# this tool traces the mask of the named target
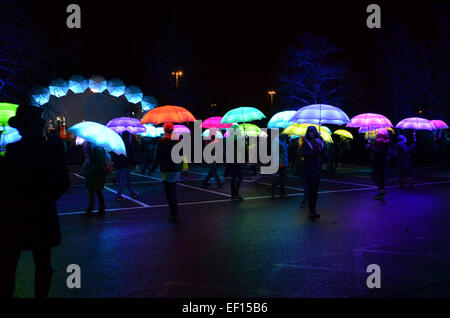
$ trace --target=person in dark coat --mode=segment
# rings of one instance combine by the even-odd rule
[[[280,187],[280,198],[284,199],[287,197],[286,190],[286,172],[288,165],[288,139],[287,135],[282,135],[274,139],[272,146],[272,149],[275,149],[275,147],[279,147],[279,163],[278,176],[272,184],[271,189],[271,195],[274,199],[276,187],[279,185]]]
[[[245,163],[238,163],[238,153],[239,151],[238,142],[242,142],[237,138],[242,138],[240,133],[236,133],[233,137],[231,136],[227,138],[233,138],[233,156],[234,154],[233,162],[227,164],[231,177],[230,188],[231,186],[231,200],[236,200],[243,201],[244,199],[239,193],[243,178],[242,167]],[[232,127],[235,131],[239,129],[234,124]],[[244,147],[244,159],[246,155],[245,144]],[[232,151],[230,150],[227,149],[227,151]]]
[[[141,174],[145,175],[146,171],[150,170],[153,158],[154,158],[154,145],[153,140],[149,137],[143,137],[141,141],[141,146],[143,157],[143,161],[142,165]]]
[[[221,181],[219,176],[218,175],[217,170],[217,166],[216,162],[213,162],[209,164],[209,170],[207,175],[203,181],[203,187],[208,187],[210,183],[208,183],[210,178],[214,178],[216,182],[218,187],[221,188],[224,184],[225,186],[225,182]],[[213,144],[218,142],[215,135],[211,135],[210,140],[207,144]],[[214,156],[215,154],[215,150],[213,149],[212,155]]]
[[[388,153],[389,149],[388,148],[389,138],[385,135],[381,133],[377,133],[375,143],[367,145],[369,149],[373,151],[373,163],[372,178],[378,188],[378,193],[373,197],[377,200],[384,200],[385,194],[385,171],[387,160]]]
[[[116,160],[116,165],[118,169],[117,175],[116,175],[119,179],[119,183],[116,198],[117,201],[121,201],[126,199],[122,195],[123,188],[125,184],[126,184],[131,194],[131,197],[135,198],[140,194],[133,189],[130,178],[130,174],[132,167],[136,164],[135,155],[135,148],[131,141],[131,134],[127,131],[122,132],[122,139],[124,142],[126,150],[126,156],[120,154]]]
[[[322,165],[326,157],[325,143],[318,132],[315,126],[309,126],[307,130],[302,148],[302,155],[304,158],[303,174],[306,180],[308,191],[308,196],[309,218],[313,220],[320,217],[316,210],[316,205],[318,196],[318,192],[322,170]]]
[[[103,147],[92,145],[90,146],[89,157],[86,167],[86,186],[88,190],[89,203],[87,208],[86,215],[92,215],[92,211],[94,207],[94,195],[98,197],[99,206],[98,215],[105,215],[105,202],[102,191],[104,187],[106,176],[106,162],[107,158],[106,153]]]
[[[394,152],[395,150],[397,166],[399,174],[399,184],[402,189],[405,185],[405,179],[407,179],[410,186],[412,186],[411,167],[411,153],[415,147],[415,143],[409,146],[408,147],[407,142],[405,135],[399,135],[397,143],[395,145]]]
[[[61,243],[60,227],[57,212],[56,202],[69,188],[70,182],[65,162],[64,154],[58,145],[47,142],[43,135],[45,122],[41,117],[42,112],[38,107],[22,105],[17,108],[16,116],[9,119],[9,125],[18,129],[22,137],[20,141],[7,145],[5,159],[0,169],[2,180],[0,190],[2,194],[2,219],[0,227],[1,256],[0,269],[0,298],[12,297],[14,293],[16,268],[22,251],[31,249],[35,265],[35,276],[34,293],[36,298],[44,298],[48,296],[53,274],[53,269],[51,263],[51,249]]]
[[[153,165],[150,171],[150,174],[154,172],[158,166],[160,167],[161,175],[167,200],[169,205],[170,214],[169,219],[170,222],[178,222],[178,206],[176,188],[177,182],[180,177],[180,164],[178,164],[173,161],[171,153],[173,148],[179,141],[172,139],[172,134],[175,126],[171,123],[166,123],[164,126],[165,135],[158,143],[154,160]]]

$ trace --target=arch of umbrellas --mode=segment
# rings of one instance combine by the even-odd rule
[[[347,130],[340,128],[333,132],[325,124],[355,128],[358,128],[358,132],[365,134],[366,139],[374,137],[378,133],[387,134],[389,129],[393,130],[394,126],[388,118],[380,114],[370,113],[359,114],[351,118],[340,108],[324,104],[317,104],[302,107],[295,111],[282,111],[271,117],[266,128],[273,129],[278,129],[292,138],[297,138],[305,135],[308,126],[315,125],[326,142],[333,143],[332,135],[338,135],[342,138],[353,139],[353,135]],[[148,137],[160,137],[164,133],[161,126],[167,122],[175,123],[174,130],[175,134],[183,134],[190,133],[190,129],[182,124],[196,121],[195,117],[188,109],[178,106],[167,105],[152,108],[140,119],[128,117],[114,118],[105,125],[88,121],[81,122],[68,129],[77,137],[103,147],[107,150],[120,154],[125,154],[125,148],[120,135],[123,131]],[[230,133],[231,129],[237,130],[242,136],[259,137],[267,137],[266,132],[253,123],[267,118],[260,110],[254,107],[236,107],[222,116],[211,117],[204,120],[201,125],[204,130],[202,136],[207,138],[214,134],[218,138],[226,138]],[[5,103],[0,103],[0,123],[1,139],[0,146],[4,147],[7,143],[19,140],[20,136],[15,129],[7,126],[8,119],[15,114],[16,105]],[[413,130],[415,139],[415,132],[419,130],[434,131],[441,129],[448,129],[448,125],[441,120],[429,120],[417,117],[410,117],[400,121],[394,128]]]

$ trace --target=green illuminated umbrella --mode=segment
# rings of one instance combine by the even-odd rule
[[[343,129],[340,129],[333,132],[333,134],[338,135],[345,138],[352,139],[353,139],[353,135],[349,132],[348,131]]]
[[[265,118],[267,117],[261,112],[261,111],[256,108],[252,107],[238,107],[227,112],[223,117],[221,121],[221,123],[244,123]]]
[[[18,105],[9,103],[0,103],[0,125],[5,126],[7,126],[9,118],[15,116]]]

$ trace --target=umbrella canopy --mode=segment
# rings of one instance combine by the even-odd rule
[[[300,124],[296,123],[291,125],[285,129],[282,133],[285,134],[292,135],[303,136],[309,126],[315,126],[317,129],[319,133],[324,132],[331,134],[331,130],[327,127],[325,126],[321,126],[314,124]],[[298,132],[302,134],[298,134],[295,132]]]
[[[296,111],[284,111],[276,114],[271,118],[269,122],[267,127],[270,128],[282,128],[284,129],[293,124],[295,122],[291,122],[290,119],[295,115]]]
[[[86,141],[82,138],[77,136],[76,139],[76,143],[75,141],[76,146],[80,146],[81,145]]]
[[[202,133],[202,137],[206,137],[209,141],[212,135],[215,135],[216,138],[221,139],[223,138],[223,134],[221,132],[218,128],[210,128],[212,129],[207,129]]]
[[[217,128],[221,129],[230,128],[232,125],[232,123],[221,123],[221,120],[224,118],[222,117],[212,117],[205,119],[202,123],[201,128]]]
[[[350,122],[349,117],[340,109],[334,106],[323,104],[315,104],[300,108],[294,115],[290,120],[297,123],[312,123],[320,125],[327,123],[329,124],[342,125]]]
[[[69,90],[70,90],[74,93],[83,93],[89,86],[89,82],[86,78],[81,75],[74,75],[70,77],[69,82]]]
[[[103,93],[107,88],[107,84],[106,80],[102,76],[94,75],[93,77],[89,79],[89,86],[90,90],[94,93]]]
[[[9,103],[0,103],[0,125],[8,126],[8,119],[14,116],[15,116],[18,105]]]
[[[444,121],[440,120],[431,120],[430,122],[434,125],[436,129],[447,129],[449,128],[447,124]]]
[[[180,134],[191,133],[190,129],[187,127],[183,125],[174,125],[174,129],[173,132],[177,134]]]
[[[333,134],[338,135],[345,138],[352,139],[353,139],[353,135],[348,131],[343,129],[340,129],[333,132]]]
[[[158,103],[156,99],[152,96],[144,96],[141,101],[142,110],[147,111],[148,111],[158,106]]]
[[[418,117],[410,117],[412,118],[407,118],[400,121],[395,127],[396,128],[404,129],[423,130],[431,131],[436,130],[436,128],[432,123],[432,122],[426,119]]]
[[[259,136],[263,136],[263,132],[261,130],[257,125],[251,124],[246,124],[244,125],[243,124],[236,126],[236,128],[234,128],[239,130],[240,131],[236,134],[243,136],[255,137]],[[224,136],[225,138],[229,136],[230,134],[230,129],[227,131]],[[264,135],[267,136],[267,134]]]
[[[103,147],[107,152],[114,152],[119,155],[122,154],[126,156],[126,151],[124,143],[120,135],[115,132],[110,128],[95,122],[87,121],[76,124],[67,130],[71,131],[75,136],[80,137],[95,145]]]
[[[114,78],[108,81],[107,82],[107,89],[110,95],[115,97],[119,97],[125,94],[126,88],[126,86],[123,81]]]
[[[18,130],[12,127],[8,126],[0,126],[0,147],[4,148],[7,144],[16,142],[20,140],[22,138]]]
[[[145,114],[141,121],[141,124],[152,124],[157,125],[163,123],[169,122],[176,123],[189,122],[193,122],[196,120],[192,113],[183,107],[177,106],[165,105],[167,106],[162,106],[154,108]]]
[[[140,103],[143,97],[143,93],[141,89],[139,87],[135,86],[131,86],[126,89],[125,94],[126,99],[131,103],[135,104]]]
[[[347,124],[347,127],[360,128],[359,132],[365,132],[381,128],[393,127],[393,126],[389,119],[384,116],[380,114],[370,113],[364,113],[356,116],[352,118],[350,123]]]
[[[261,111],[256,108],[252,107],[238,107],[227,112],[224,116],[221,121],[221,123],[244,123],[265,118],[267,117],[261,112]]]
[[[131,133],[131,134],[144,133],[146,130],[144,126],[140,124],[140,120],[135,118],[127,117],[118,117],[120,118],[115,118],[109,121],[106,125],[108,127],[115,131],[116,133],[121,134],[122,132],[127,131]]]
[[[329,143],[333,143],[333,141],[330,133],[328,128],[319,127],[317,125],[311,124],[293,124],[285,129],[282,133],[283,134],[287,134],[291,136],[305,136],[307,131],[308,126],[314,126],[318,127],[319,132],[324,141]]]
[[[66,95],[69,89],[69,82],[65,80],[61,79],[55,79],[50,82],[49,89],[50,94],[56,97],[62,97]]]
[[[41,106],[49,102],[50,98],[50,92],[48,88],[46,87],[35,87],[37,88],[33,88],[31,94],[32,103],[36,106]]]
[[[144,124],[143,126],[145,127],[146,131],[138,134],[145,137],[159,137],[163,135],[164,135],[164,129],[161,127],[156,127],[151,124]]]

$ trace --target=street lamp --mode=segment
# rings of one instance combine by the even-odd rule
[[[176,82],[176,89],[178,89],[179,83],[179,76],[180,78],[183,74],[183,72],[181,71],[175,71],[177,72],[172,72],[172,75],[175,76]]]
[[[268,92],[268,93],[270,97],[270,109],[272,112],[273,104],[273,100],[274,96],[276,93],[275,91],[271,90],[269,91]]]

